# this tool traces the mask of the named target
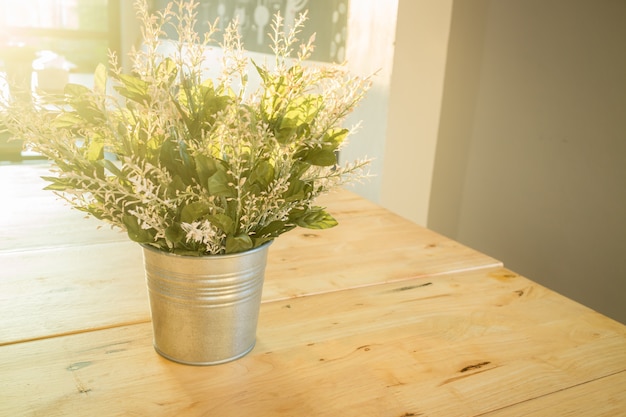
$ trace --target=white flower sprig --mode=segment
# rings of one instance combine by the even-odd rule
[[[52,189],[72,203],[75,207],[124,230],[134,241],[173,253],[196,256],[240,252],[259,246],[296,227],[327,228],[338,223],[325,209],[314,205],[315,198],[335,187],[363,178],[366,160],[338,164],[337,155],[355,130],[341,126],[370,88],[371,80],[349,74],[344,66],[305,64],[314,48],[314,37],[299,44],[298,36],[307,16],[302,14],[288,33],[282,32],[282,18],[276,14],[270,35],[275,59],[271,65],[251,61],[238,34],[236,22],[231,22],[224,33],[222,62],[208,62],[206,53],[216,29],[214,24],[203,38],[194,31],[197,1],[177,0],[161,11],[151,14],[146,0],[136,0],[137,13],[143,24],[143,45],[132,52],[132,74],[124,73],[111,53],[108,70],[102,65],[94,72],[94,89],[69,84],[62,97],[40,97],[31,107],[4,100],[4,122],[15,135],[24,139],[29,147],[53,160],[56,176],[46,177]],[[163,39],[166,24],[176,27],[177,41]],[[259,87],[249,92],[250,67],[261,81]],[[205,78],[211,64],[221,65],[218,77]]]

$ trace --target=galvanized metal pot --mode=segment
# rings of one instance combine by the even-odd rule
[[[157,250],[148,246],[143,246],[144,261],[151,311],[155,348],[158,353],[170,360],[190,365],[214,365],[238,359],[252,350],[256,340],[256,331],[269,243],[249,251],[235,254],[200,257],[176,255]]]

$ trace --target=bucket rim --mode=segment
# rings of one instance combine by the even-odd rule
[[[143,249],[158,255],[178,258],[197,259],[205,259],[209,258],[214,259],[224,259],[244,256],[251,255],[255,253],[260,252],[266,249],[272,244],[274,240],[270,240],[255,248],[250,249],[245,251],[227,254],[205,255],[200,256],[186,255],[182,255],[161,250],[158,249],[148,244],[139,244]]]

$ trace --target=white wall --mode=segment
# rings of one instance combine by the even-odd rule
[[[387,126],[384,151],[384,164],[381,181],[381,204],[418,224],[426,225],[435,152],[437,140],[452,6],[452,0],[400,0],[398,9],[395,47],[389,99]]]
[[[473,1],[471,6],[459,0],[454,7],[439,140],[429,213],[429,226],[475,248],[502,260],[506,266],[620,321],[626,321],[626,2],[618,0],[547,0]]]

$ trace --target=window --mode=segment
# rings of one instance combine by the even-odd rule
[[[119,32],[118,21],[120,0],[18,0],[0,2],[0,46],[5,52],[12,47],[21,46],[31,50],[50,50],[62,56],[75,65],[75,72],[92,72],[98,63],[107,61],[107,49],[119,50]]]
[[[345,58],[345,50],[347,34],[348,8],[349,0],[199,0],[198,15],[199,31],[206,30],[207,22],[213,22],[219,17],[218,25],[221,29],[234,18],[238,18],[239,24],[239,29],[245,48],[250,51],[271,53],[269,46],[270,39],[267,35],[275,13],[279,11],[284,20],[286,28],[292,24],[298,14],[306,10],[308,14],[308,20],[303,31],[299,37],[304,40],[314,33],[316,34],[316,48],[311,57],[312,60],[331,62],[343,62]],[[153,0],[153,4],[156,9],[164,8],[170,0]],[[174,29],[168,31],[167,36],[171,38],[176,38]],[[216,40],[220,40],[218,35]]]

